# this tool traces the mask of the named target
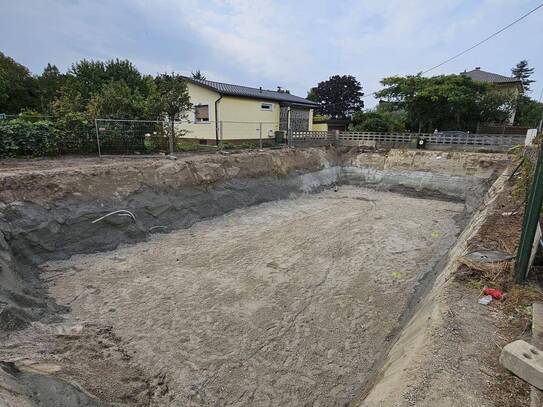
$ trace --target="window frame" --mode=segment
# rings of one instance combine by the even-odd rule
[[[195,104],[194,107],[194,124],[208,124],[211,122],[211,118],[210,103],[206,102],[200,102],[202,103]],[[196,108],[199,107],[205,107],[203,106],[207,106],[208,112],[208,116],[207,120],[202,120],[197,118],[196,112]]]
[[[260,110],[263,111],[273,111],[274,109],[274,104],[269,102],[260,102]],[[268,108],[263,108],[265,105],[270,107]]]

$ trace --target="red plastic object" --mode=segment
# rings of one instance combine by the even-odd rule
[[[503,292],[499,290],[491,288],[487,288],[485,287],[483,291],[484,294],[492,296],[495,299],[500,300],[503,296]]]

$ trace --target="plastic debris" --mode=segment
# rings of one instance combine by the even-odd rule
[[[441,233],[438,231],[435,230],[431,232],[431,237],[433,238],[437,238],[441,236]]]
[[[464,257],[473,261],[488,263],[509,260],[513,258],[513,256],[507,253],[499,251],[489,250],[484,250],[480,251],[475,251],[465,255]]]
[[[503,296],[503,292],[497,289],[485,287],[483,291],[484,294],[486,295],[490,295],[493,299],[500,300]]]
[[[483,305],[487,305],[491,303],[493,299],[494,298],[490,295],[486,295],[482,297],[478,300],[478,301],[479,304]]]
[[[397,279],[401,278],[401,273],[399,272],[392,272],[391,275],[393,278]]]

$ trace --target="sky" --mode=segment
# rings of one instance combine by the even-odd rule
[[[354,75],[361,83],[367,96],[380,89],[380,80],[385,76],[415,74],[441,62],[491,34],[540,4],[540,0],[260,0],[0,0],[0,50],[39,75],[49,61],[64,71],[75,61],[85,58],[104,60],[114,58],[129,59],[144,73],[174,72],[186,74],[199,69],[211,80],[269,89],[281,86],[300,96],[306,96],[307,90],[333,75]],[[509,77],[511,67],[524,58],[535,70],[532,97],[538,100],[543,89],[543,7],[505,32],[459,58],[426,75],[457,73],[477,67]],[[371,95],[365,99],[366,107],[375,106],[376,100]]]

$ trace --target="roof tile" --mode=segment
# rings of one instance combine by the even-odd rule
[[[224,95],[246,97],[260,99],[270,100],[311,107],[318,107],[318,104],[301,97],[293,95],[289,93],[268,90],[224,83],[206,80],[202,80],[185,77],[185,79],[191,82],[216,91]]]
[[[522,82],[517,78],[513,77],[509,77],[498,74],[485,71],[479,69],[475,69],[470,71],[461,73],[462,75],[467,76],[476,81],[482,82],[493,83],[507,83]]]

